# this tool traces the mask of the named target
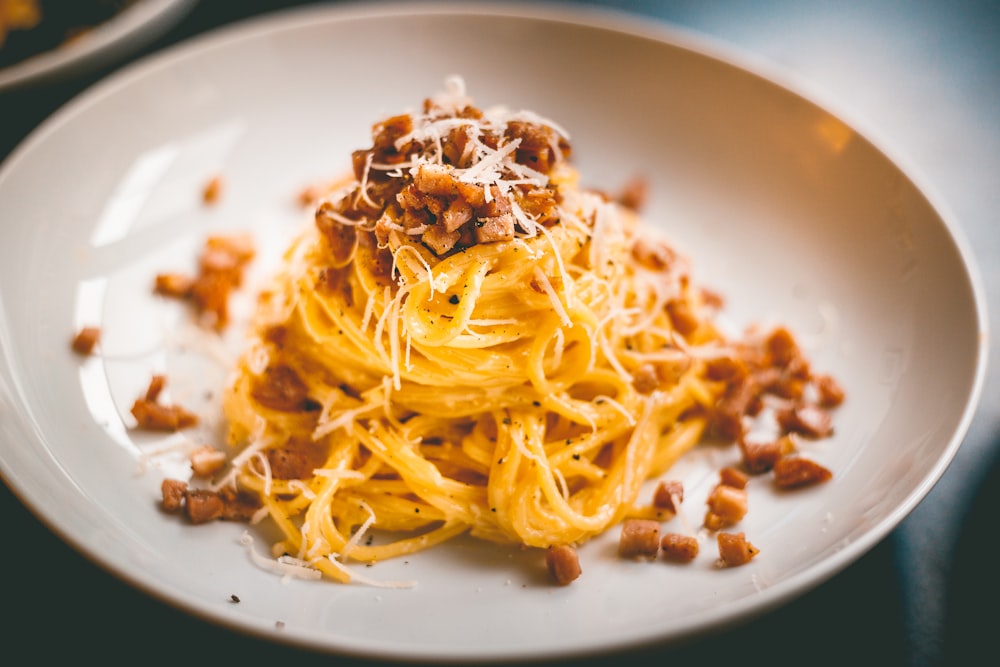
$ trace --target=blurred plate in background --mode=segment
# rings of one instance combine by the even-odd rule
[[[38,24],[31,28],[10,31],[4,44],[0,44],[0,56],[5,45],[9,49],[17,48],[26,55],[22,59],[0,58],[0,92],[83,74],[126,57],[159,37],[183,18],[196,5],[196,0],[137,0],[93,26],[67,25],[71,29],[88,28],[83,32],[52,47],[53,30],[61,30],[63,26],[50,30],[46,22],[60,23],[60,18],[46,13],[46,3],[42,0],[35,0],[40,12]],[[82,10],[82,5],[92,0],[73,0],[72,12],[80,16],[103,16],[109,12],[108,8],[88,13]],[[36,35],[44,45],[33,46],[30,42]],[[61,11],[50,4],[49,12]]]

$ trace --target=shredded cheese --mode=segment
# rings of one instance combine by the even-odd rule
[[[240,542],[246,549],[253,563],[262,569],[285,578],[291,578],[317,580],[321,578],[322,574],[319,570],[300,560],[285,556],[275,559],[270,558],[260,554],[254,547],[254,540],[251,534],[246,531],[241,535]]]

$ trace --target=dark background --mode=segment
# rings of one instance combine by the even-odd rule
[[[1000,74],[1000,3],[965,0],[950,3],[892,0],[865,2],[781,1],[607,1],[589,3],[637,13],[699,32],[770,60],[808,82],[859,119],[933,184],[971,242],[992,310],[1000,308]],[[887,538],[846,570],[790,604],[743,625],[672,647],[646,646],[631,653],[600,656],[573,664],[613,664],[635,659],[664,665],[682,661],[712,664],[749,661],[773,665],[877,664],[890,666],[988,664],[994,650],[1000,575],[992,545],[1000,499],[1000,377],[993,371],[987,377],[980,408],[956,460],[920,506]],[[364,664],[351,657],[318,654],[269,643],[192,618],[123,583],[61,542],[4,486],[0,484],[0,597],[5,619],[0,627],[0,651],[39,664],[76,659],[93,664],[281,664],[285,665]],[[82,75],[0,94],[0,161],[43,120],[93,82],[129,62],[226,23],[283,7],[311,3],[276,0],[202,0],[175,28],[124,60]],[[991,331],[991,355],[996,357],[997,335]]]

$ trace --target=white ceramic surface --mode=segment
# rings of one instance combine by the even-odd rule
[[[606,13],[486,6],[408,5],[333,5],[256,20],[182,45],[103,81],[52,117],[0,168],[0,471],[14,491],[71,545],[132,584],[199,617],[268,638],[337,653],[436,660],[551,657],[675,640],[763,613],[829,578],[875,545],[926,495],[958,449],[978,399],[985,366],[985,316],[976,272],[956,226],[900,166],[841,116],[802,97],[783,75],[687,33]],[[418,105],[452,74],[461,74],[478,104],[530,108],[568,129],[585,183],[615,189],[639,173],[653,185],[646,215],[692,257],[697,279],[724,292],[734,324],[783,322],[798,331],[816,367],[837,374],[850,395],[836,417],[836,436],[809,446],[809,454],[835,471],[832,483],[794,495],[775,496],[762,478],[750,485],[751,510],[741,526],[762,553],[746,567],[716,570],[706,541],[702,557],[689,566],[619,561],[612,533],[581,548],[584,576],[568,588],[550,586],[534,555],[463,539],[415,556],[365,569],[367,577],[419,582],[405,591],[281,579],[254,566],[239,541],[243,525],[185,526],[157,510],[159,481],[183,468],[183,458],[161,453],[178,439],[141,437],[127,429],[129,407],[155,370],[168,373],[172,397],[209,412],[240,334],[234,330],[219,354],[189,333],[185,311],[150,295],[151,278],[159,271],[191,268],[199,243],[209,231],[248,230],[271,243],[255,269],[259,279],[285,236],[308,217],[293,201],[301,186],[346,170],[351,150],[368,146],[372,122]],[[736,458],[716,449],[686,459],[670,474],[686,481],[689,519],[697,524],[717,467]],[[102,357],[82,361],[69,351],[68,339],[78,325],[103,326]],[[218,172],[227,184],[219,205],[206,209],[198,196],[203,182]],[[217,438],[212,419],[189,438]]]
[[[140,0],[134,5],[124,10],[107,21],[95,27],[79,39],[55,49],[44,52],[0,69],[0,92],[43,83],[59,78],[77,75],[124,57],[156,39],[179,21],[193,8],[198,0]]]

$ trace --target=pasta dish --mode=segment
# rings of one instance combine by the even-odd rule
[[[315,208],[315,221],[294,240],[272,285],[260,297],[250,339],[223,399],[232,461],[213,488],[233,507],[244,507],[243,518],[273,520],[281,535],[272,552],[341,582],[355,578],[347,563],[374,562],[420,551],[465,533],[492,542],[542,549],[582,543],[632,517],[667,518],[640,495],[642,488],[710,434],[740,440],[742,418],[753,413],[763,388],[740,403],[733,396],[735,366],[783,371],[774,335],[737,341],[727,339],[713,321],[722,300],[692,280],[689,262],[671,243],[640,222],[634,199],[583,188],[572,164],[568,132],[533,112],[477,108],[457,78],[444,94],[427,99],[421,109],[375,123],[370,148],[352,154],[353,174],[331,190]]]

